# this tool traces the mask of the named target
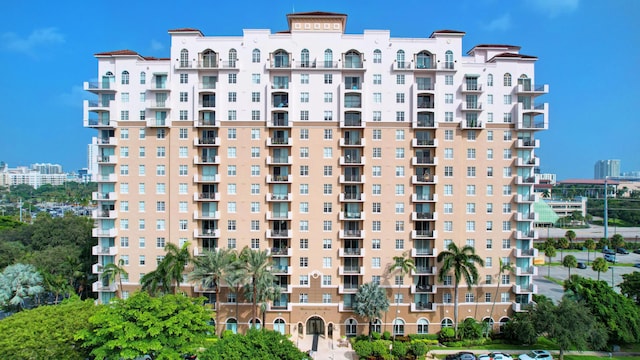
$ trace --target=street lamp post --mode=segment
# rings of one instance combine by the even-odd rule
[[[611,269],[612,273],[612,278],[611,285],[613,289],[615,287],[614,282],[614,268],[612,265]]]

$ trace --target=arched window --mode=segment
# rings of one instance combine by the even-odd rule
[[[357,332],[357,322],[355,319],[351,318],[345,322],[345,335],[348,336],[356,336]]]
[[[215,52],[211,50],[205,50],[202,54],[202,67],[205,68],[212,68],[217,67],[217,61]]]
[[[237,56],[237,51],[234,49],[230,49],[228,55],[229,67],[234,67],[236,66]]]
[[[129,72],[125,70],[125,71],[122,72],[121,77],[121,84],[125,85],[129,84],[130,79],[129,76]]]
[[[140,84],[146,84],[146,74],[145,72],[141,72],[140,75]]]
[[[260,329],[261,327],[261,321],[258,319],[254,319],[250,321],[250,328]]]
[[[405,323],[402,319],[395,319],[393,325],[393,334],[396,336],[402,336],[404,335],[404,331]]]
[[[531,91],[532,89],[531,79],[525,74],[521,74],[519,78],[518,79],[518,85],[520,85],[522,86],[524,91]]]
[[[274,62],[273,66],[277,68],[287,68],[290,66],[289,63],[289,55],[286,51],[282,50],[277,50],[274,54]]]
[[[512,86],[512,77],[510,73],[505,73],[503,77],[503,85],[506,86]]]
[[[508,323],[510,319],[508,317],[504,317],[500,319],[499,324],[499,331],[502,332],[503,332],[504,328],[504,326]]]
[[[105,74],[102,78],[102,85],[101,85],[103,89],[107,89],[111,88],[111,82],[114,82],[115,80],[113,73],[110,71],[109,71],[105,73]]]
[[[305,68],[310,66],[309,62],[310,62],[309,54],[309,50],[308,49],[304,49],[301,51],[300,60],[300,66]]]
[[[405,66],[405,52],[402,50],[398,50],[396,56],[396,60],[398,68],[404,68]]]
[[[327,68],[333,68],[333,54],[331,49],[326,49],[324,53],[324,67]]]
[[[454,69],[454,66],[453,53],[451,50],[447,50],[445,53],[445,68],[448,69]]]
[[[231,318],[227,320],[225,326],[225,330],[231,330],[235,335],[237,332],[237,321],[235,318]]]
[[[372,330],[373,332],[382,333],[382,323],[380,319],[375,319],[372,324]]]
[[[485,317],[482,321],[483,328],[483,332],[486,336],[487,335],[493,331],[493,327],[494,323],[493,319],[489,318],[490,317]]]
[[[347,68],[360,68],[362,67],[361,56],[358,52],[354,50],[349,50],[345,55],[345,62],[344,67]]]
[[[285,328],[286,324],[284,320],[282,319],[276,319],[274,322],[274,331],[278,332],[284,335],[285,333]]]
[[[254,63],[258,63],[262,60],[260,59],[261,57],[260,50],[258,49],[253,49],[252,54],[252,62]]]
[[[376,63],[381,63],[382,61],[382,54],[381,50],[377,49],[375,49],[373,53],[373,62]]]
[[[416,68],[421,69],[430,69],[432,66],[432,57],[430,53],[426,51],[422,51],[417,54],[416,59]]]
[[[492,74],[488,74],[487,77],[487,86],[493,86],[493,76]]]
[[[189,53],[187,49],[182,49],[180,53],[180,67],[189,67]]]
[[[443,329],[447,327],[453,327],[453,322],[450,318],[446,318],[441,321],[441,328],[443,328]]]
[[[420,318],[417,322],[417,333],[420,334],[428,334],[428,328],[429,324],[428,320],[424,319],[425,318]]]

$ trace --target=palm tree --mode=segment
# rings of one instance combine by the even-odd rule
[[[576,257],[572,255],[568,255],[568,256],[564,258],[562,262],[563,266],[568,268],[568,278],[572,277],[570,272],[571,268],[575,268],[577,265],[577,261]]]
[[[271,283],[273,283],[274,278],[273,274],[269,271],[271,261],[267,251],[265,250],[255,250],[245,247],[240,254],[241,265],[250,280],[247,285],[247,289],[251,292],[250,296],[253,304],[252,315],[252,322],[257,318],[257,304],[259,300],[259,283],[263,281],[263,277],[271,277],[272,279]]]
[[[370,283],[366,283],[360,286],[355,296],[354,312],[358,315],[368,320],[369,326],[369,339],[371,342],[372,336],[373,321],[377,318],[381,318],[381,312],[387,311],[389,307],[389,302],[385,291],[376,284],[372,282]]]
[[[590,259],[590,251],[595,250],[596,246],[596,244],[594,240],[589,238],[585,240],[584,245],[587,249],[588,253],[587,264],[588,266]]]
[[[502,275],[505,273],[510,273],[514,271],[514,267],[509,263],[504,263],[500,257],[499,262],[499,266],[497,280],[497,286],[496,291],[490,312],[490,322],[492,319],[494,309],[499,293],[501,282]]]
[[[140,281],[141,285],[141,289],[148,292],[151,296],[155,296],[159,290],[165,294],[170,292],[170,280],[168,274],[166,270],[166,264],[163,259],[158,265],[156,269],[146,274],[142,277]]]
[[[414,261],[410,257],[406,257],[405,257],[404,253],[402,256],[393,256],[393,265],[390,267],[389,272],[394,272],[395,270],[399,270],[401,278],[403,279],[405,275],[416,269]],[[398,281],[398,295],[396,295],[396,313],[393,320],[393,326],[395,326],[395,320],[398,315],[399,311],[399,302],[400,298],[399,294],[402,281]],[[393,337],[395,341],[395,329],[392,328],[393,332]]]
[[[597,279],[599,282],[600,278],[600,273],[603,272],[607,272],[608,270],[608,265],[607,261],[603,258],[602,257],[598,257],[593,261],[592,265],[592,269],[598,273],[598,277]]]
[[[568,248],[569,246],[569,240],[568,242],[567,238],[564,237],[559,239],[558,239],[557,243],[561,253],[561,261],[564,257],[563,254],[563,250]]]
[[[619,248],[624,247],[625,245],[624,237],[620,234],[614,234],[611,238],[611,245],[614,251],[615,251]]]
[[[565,232],[565,237],[569,240],[570,244],[573,244],[573,240],[576,238],[576,234],[573,230],[569,230]]]
[[[548,259],[548,277],[550,277],[550,268],[552,260],[553,257],[556,256],[556,251],[555,247],[551,246],[547,246],[544,251],[545,255]]]
[[[443,283],[446,277],[452,270],[454,274],[454,306],[455,336],[458,337],[458,294],[460,282],[464,279],[470,291],[472,287],[478,280],[478,271],[476,264],[484,267],[484,262],[482,258],[475,253],[475,248],[471,246],[466,245],[460,249],[455,243],[451,242],[445,251],[440,252],[437,257],[437,261],[443,263],[438,272],[438,280]]]
[[[231,256],[231,263],[230,267],[227,272],[223,274],[223,278],[229,289],[231,293],[235,294],[236,298],[235,305],[235,318],[237,322],[238,320],[239,296],[248,280],[247,275],[245,271],[241,266],[240,260],[236,258],[237,254],[234,252]]]
[[[217,297],[220,281],[223,276],[229,269],[231,262],[231,250],[223,248],[216,251],[204,251],[203,256],[199,256],[194,259],[194,269],[187,277],[189,281],[193,281],[201,284],[204,289],[213,289],[216,294],[215,310],[217,310],[218,302]]]
[[[280,298],[281,292],[280,286],[275,284],[275,276],[270,272],[266,272],[265,275],[260,278],[258,284],[258,298],[261,303],[260,305],[260,309],[262,316],[262,325],[261,329],[265,330],[266,314],[267,306],[268,302],[272,302]]]
[[[118,297],[121,298],[122,296],[122,277],[128,277],[128,273],[124,267],[126,262],[121,257],[118,261],[118,264],[110,263],[104,266],[102,274],[102,277],[108,279],[109,283],[114,280],[118,279]]]
[[[0,306],[4,306],[16,308],[18,312],[22,309],[25,299],[32,297],[36,297],[44,291],[42,284],[43,278],[33,265],[18,263],[16,264],[7,266],[0,275]]]
[[[167,279],[170,286],[175,282],[175,287],[173,287],[173,293],[177,295],[185,271],[185,267],[193,260],[189,252],[189,242],[185,242],[182,247],[178,247],[176,244],[168,243],[165,247],[166,255],[162,261],[166,270]]]

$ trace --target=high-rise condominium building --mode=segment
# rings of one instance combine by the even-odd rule
[[[620,177],[620,160],[600,160],[595,162],[594,169],[594,179],[604,179],[608,177],[611,178],[616,178]]]
[[[129,50],[98,53],[98,82],[83,85],[98,100],[84,102],[84,125],[98,130],[99,167],[95,237],[96,274],[105,264],[122,260],[129,275],[124,281],[124,297],[139,287],[141,276],[155,269],[164,254],[164,245],[189,243],[193,256],[223,248],[268,250],[282,295],[267,304],[264,326],[288,333],[350,335],[366,331],[367,322],[352,311],[358,286],[374,281],[386,290],[392,307],[384,317],[375,321],[375,330],[394,330],[397,334],[434,332],[453,323],[455,279],[452,272],[439,282],[437,256],[451,244],[472,246],[485,262],[470,290],[463,279],[459,292],[460,320],[470,316],[502,322],[532,300],[535,255],[534,167],[538,166],[536,132],[548,128],[548,104],[536,101],[549,87],[537,84],[534,72],[536,57],[520,54],[520,47],[509,45],[478,45],[463,53],[463,31],[436,30],[427,38],[392,38],[389,31],[365,30],[363,34],[345,34],[345,14],[313,12],[288,14],[288,31],[245,30],[241,36],[206,36],[197,29],[170,29],[171,51],[167,58],[146,57]],[[223,282],[211,290],[184,282],[181,290],[217,302],[217,329],[244,330],[251,320],[250,301]],[[92,285],[103,303],[115,296],[117,285],[99,281]],[[397,255],[412,259],[416,267],[407,274],[390,270]],[[500,262],[513,264],[514,272],[499,272]]]

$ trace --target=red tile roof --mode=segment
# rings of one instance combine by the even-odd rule
[[[94,56],[123,56],[127,55],[132,56],[140,56],[137,52],[130,50],[125,50],[127,49],[123,50],[119,50],[106,52],[98,53],[94,54]]]
[[[454,34],[465,35],[466,33],[467,32],[454,30],[442,29],[443,30],[439,30],[433,31],[430,37],[433,38],[435,34]]]
[[[539,59],[535,56],[533,56],[521,54],[511,53],[506,52],[504,53],[498,54],[487,61],[489,62],[493,62],[498,58],[507,58],[532,59]]]
[[[300,12],[287,14],[287,18],[289,16],[325,16],[329,17],[342,16],[347,16],[347,14],[328,12],[317,11],[314,11],[310,12]]]
[[[198,29],[192,28],[180,28],[176,29],[172,29],[167,31],[170,33],[191,33],[196,32],[200,34],[202,36],[204,36],[202,32]]]

